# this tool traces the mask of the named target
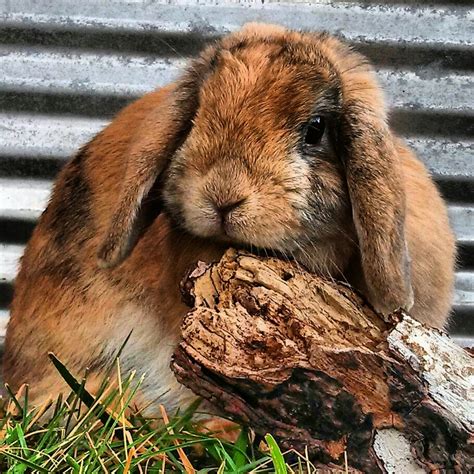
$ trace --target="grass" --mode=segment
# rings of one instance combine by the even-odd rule
[[[161,419],[146,418],[134,406],[134,397],[142,381],[133,373],[121,380],[119,358],[116,362],[115,376],[106,373],[102,384],[95,396],[85,390],[85,378],[79,382],[58,359],[51,355],[52,361],[71,389],[70,395],[49,402],[40,407],[32,408],[28,407],[28,387],[24,385],[16,395],[6,387],[9,394],[3,402],[3,408],[0,414],[0,472],[16,474],[33,472],[44,473],[165,473],[169,472],[186,473],[273,473],[282,474],[318,472],[304,455],[294,452],[283,452],[271,434],[267,434],[264,439],[257,442],[252,432],[242,428],[235,442],[224,441],[201,429],[192,417],[198,412],[199,402],[195,403],[183,411],[171,415],[161,406]]]

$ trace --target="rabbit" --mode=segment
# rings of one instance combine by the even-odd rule
[[[376,310],[384,314],[403,307],[416,319],[434,327],[444,328],[449,318],[453,287],[456,251],[445,204],[426,168],[389,128],[381,89],[366,58],[328,33],[297,32],[277,25],[249,24],[209,46],[189,66],[176,82],[148,94],[124,109],[108,126],[80,150],[58,175],[52,196],[29,241],[18,274],[7,332],[3,369],[4,378],[14,389],[28,381],[31,401],[37,405],[67,389],[46,355],[52,350],[78,377],[88,368],[88,387],[93,393],[129,332],[133,331],[121,355],[122,370],[147,374],[134,402],[148,414],[156,414],[160,403],[172,410],[193,400],[193,394],[174,379],[169,363],[180,336],[180,324],[188,309],[181,300],[178,282],[198,260],[216,261],[229,246],[260,249],[293,259],[311,271],[331,278],[345,280],[363,293]]]

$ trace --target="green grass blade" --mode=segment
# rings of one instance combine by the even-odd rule
[[[270,450],[270,455],[272,459],[275,469],[276,474],[286,474],[288,473],[285,460],[277,443],[271,434],[265,435],[265,440]]]
[[[107,369],[104,373],[103,378],[103,382],[106,382],[107,380],[111,375],[113,371],[116,366],[116,362],[120,357],[133,332],[133,329],[130,331],[120,347],[117,352],[117,353],[113,359],[111,359],[111,363]]]
[[[13,460],[21,463],[32,469],[33,469],[41,473],[45,473],[48,474],[49,471],[41,466],[35,463],[21,457],[9,451],[3,451],[3,454],[7,457]]]
[[[174,427],[177,431],[181,430],[184,426],[188,424],[197,411],[202,402],[202,398],[198,398],[192,402],[185,410],[182,414],[177,412],[176,417],[176,421]]]
[[[4,384],[6,390],[7,390],[10,400],[14,403],[16,407],[19,411],[22,416],[23,414],[23,408],[17,399],[15,395],[8,384]]]
[[[68,454],[66,454],[65,458],[67,463],[74,469],[74,472],[79,472],[80,470],[80,465]]]
[[[236,472],[237,468],[232,458],[229,454],[226,449],[222,444],[218,444],[216,447],[218,452],[221,454],[221,459],[225,462],[225,466],[226,470],[230,470],[230,472]]]
[[[25,438],[23,430],[21,424],[17,424],[15,428],[18,441],[25,454],[27,453],[28,447]]]
[[[254,469],[263,464],[267,463],[272,459],[268,456],[259,459],[238,468],[235,474],[247,473],[255,471],[254,470]]]
[[[121,346],[117,352],[116,357],[115,355],[114,361],[120,358],[121,355],[133,332],[133,328],[128,334]]]
[[[66,382],[74,392],[88,408],[92,408],[96,400],[85,388],[82,388],[82,384],[78,382],[76,378],[72,375],[66,367],[53,353],[48,353],[49,357],[60,374]],[[98,416],[101,422],[105,424],[111,419],[117,423],[113,416],[109,415],[104,409]],[[100,403],[95,406],[101,407]]]
[[[232,459],[237,469],[238,469],[247,464],[248,460],[246,453],[247,453],[249,442],[248,431],[246,428],[242,428],[238,438],[233,448]]]
[[[82,400],[87,406],[91,407],[94,403],[94,398],[86,389],[81,393],[82,384],[78,382],[76,378],[72,375],[63,363],[51,352],[48,355],[54,365],[60,374],[76,395],[82,395]]]
[[[66,422],[65,429],[66,433],[69,432],[69,428],[75,413],[77,409],[80,414],[80,398],[85,389],[85,385],[87,376],[87,373],[82,380],[79,390],[79,391],[73,399],[71,408],[69,411],[69,415]]]
[[[22,424],[23,428],[26,428],[28,420],[27,413],[28,415],[28,405],[29,391],[29,387],[26,383],[25,388],[24,399],[24,403],[23,405],[24,407],[22,415]]]

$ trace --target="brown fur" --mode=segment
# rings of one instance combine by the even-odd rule
[[[179,337],[179,324],[186,309],[179,297],[178,283],[187,269],[197,261],[218,258],[228,243],[275,251],[327,276],[346,279],[365,293],[376,308],[386,313],[399,307],[411,308],[413,316],[436,327],[444,327],[449,313],[453,286],[455,249],[444,203],[425,168],[388,128],[380,90],[365,59],[329,35],[291,32],[277,26],[252,24],[205,50],[177,83],[147,95],[124,110],[66,166],[57,179],[52,198],[27,247],[18,276],[8,329],[3,369],[5,380],[15,387],[29,381],[35,404],[65,388],[47,358],[47,351],[53,351],[79,376],[88,366],[95,377],[113,361],[116,352],[132,328],[133,333],[121,356],[124,371],[135,369],[149,373],[138,397],[155,414],[158,400],[170,406],[180,405],[193,396],[176,382],[169,368],[170,355]],[[326,117],[327,132],[319,145],[310,149],[301,144],[305,125],[315,113]],[[220,207],[228,209],[225,219],[215,210]]]

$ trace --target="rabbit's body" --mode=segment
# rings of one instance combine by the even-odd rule
[[[121,356],[122,369],[148,373],[137,400],[155,414],[158,401],[175,408],[191,398],[191,394],[177,383],[169,369],[170,357],[179,338],[179,326],[186,309],[180,298],[179,283],[187,269],[200,260],[217,260],[228,244],[262,247],[293,257],[313,271],[345,279],[365,293],[376,308],[385,312],[401,307],[410,308],[413,316],[433,326],[444,327],[449,313],[453,286],[455,248],[443,201],[423,165],[387,130],[379,90],[361,57],[331,37],[288,32],[278,27],[250,26],[203,53],[180,82],[150,94],[128,107],[72,160],[59,175],[50,202],[27,247],[16,282],[4,358],[4,378],[15,388],[27,381],[35,404],[65,388],[46,356],[52,350],[78,376],[90,368],[90,390],[105,367],[109,366],[129,332],[134,330]],[[329,130],[317,144],[308,143],[308,122],[314,109],[324,112]],[[266,74],[275,78],[272,87],[262,87]],[[308,71],[314,71],[315,83],[308,83]],[[320,130],[316,127],[309,139],[316,141]],[[297,141],[301,132],[305,142],[300,146]],[[166,212],[159,215],[161,202]]]
[[[66,388],[61,378],[46,356],[49,351],[54,352],[80,378],[89,367],[89,386],[93,391],[96,374],[99,382],[131,330],[132,336],[124,348],[121,358],[124,374],[133,369],[149,374],[144,383],[144,405],[157,399],[170,406],[178,406],[190,393],[178,384],[169,367],[170,358],[179,337],[179,324],[186,310],[180,296],[179,283],[188,268],[199,259],[208,261],[219,257],[218,247],[173,229],[165,215],[158,216],[134,248],[133,254],[120,267],[110,270],[98,270],[96,255],[103,213],[110,212],[106,202],[120,193],[120,179],[126,165],[123,156],[135,129],[167,90],[163,90],[151,94],[131,105],[90,144],[71,161],[58,176],[50,203],[40,219],[22,259],[20,272],[17,277],[4,359],[4,377],[16,388],[23,382],[28,382],[36,403]],[[109,159],[104,160],[104,149]]]

